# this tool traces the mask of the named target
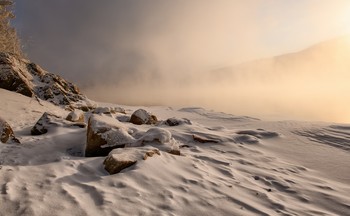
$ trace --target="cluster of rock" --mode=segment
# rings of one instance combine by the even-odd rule
[[[104,167],[110,174],[114,174],[141,161],[146,160],[151,157],[157,157],[166,154],[181,155],[179,146],[177,141],[172,137],[172,133],[164,126],[172,127],[192,123],[187,119],[170,118],[164,121],[159,121],[157,117],[143,109],[139,109],[133,112],[131,116],[127,116],[125,109],[118,107],[99,107],[87,112],[77,109],[72,111],[64,118],[54,114],[46,112],[41,116],[31,130],[31,135],[42,135],[50,132],[58,127],[73,127],[86,128],[86,134],[85,157],[100,157],[105,156]],[[6,121],[0,119],[1,143],[20,143],[14,135],[13,131]],[[214,142],[219,142],[216,140],[210,139],[193,134],[193,140],[201,143]],[[127,120],[129,121],[120,121],[120,119]]]
[[[180,151],[178,146],[170,131],[160,127],[155,127],[160,125],[177,126],[185,122],[189,123],[188,120],[184,120],[172,118],[165,121],[158,121],[157,117],[143,109],[140,109],[133,112],[127,123],[118,120],[118,117],[126,116],[124,109],[117,107],[100,107],[86,113],[77,109],[69,113],[65,119],[57,115],[47,112],[42,115],[31,129],[31,134],[36,136],[45,134],[59,127],[68,127],[77,126],[81,128],[86,127],[85,120],[88,116],[86,138],[85,157],[96,157],[107,156],[104,164],[105,168],[110,174],[114,174],[136,163],[140,160],[145,160],[150,157],[161,154],[163,152],[176,155],[180,155]],[[15,137],[12,129],[6,121],[0,119],[1,143],[20,143]],[[144,127],[136,128],[140,125],[149,125],[145,132]]]
[[[80,93],[79,89],[73,84],[65,80],[60,76],[44,71],[40,66],[25,59],[20,59],[15,54],[0,52],[0,88],[16,92],[29,97],[34,97],[51,102],[56,105],[71,107],[75,107],[79,106],[83,108],[88,108],[92,106],[86,96]]]
[[[89,119],[87,129],[87,138],[85,152],[85,157],[107,156],[104,162],[105,169],[111,174],[117,173],[124,169],[133,165],[139,161],[145,160],[150,157],[162,155],[162,152],[176,155],[180,155],[180,151],[178,146],[170,131],[160,127],[150,127],[147,131],[143,131],[142,128],[138,128],[132,125],[167,125],[167,121],[163,122],[157,120],[157,117],[143,109],[139,109],[132,114],[129,121],[130,124],[126,124],[118,120],[118,118],[110,118],[112,117],[104,114],[110,114],[103,111],[104,115],[92,114]],[[170,125],[172,126],[179,125],[187,121],[174,118],[170,120],[178,123]]]

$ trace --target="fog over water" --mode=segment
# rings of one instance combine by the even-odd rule
[[[350,65],[350,51],[349,38],[340,36],[350,33],[350,2],[346,0],[325,1],[313,0],[244,0],[240,1],[224,0],[213,1],[209,0],[130,0],[126,1],[112,0],[95,1],[85,0],[70,1],[66,0],[18,0],[15,7],[16,18],[14,24],[18,30],[29,58],[51,72],[56,73],[79,85],[82,90],[92,99],[122,104],[145,105],[163,105],[176,107],[191,106],[198,106],[239,115],[247,115],[270,119],[288,119],[350,122]]]

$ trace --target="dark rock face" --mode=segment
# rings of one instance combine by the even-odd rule
[[[12,128],[10,126],[4,119],[0,118],[0,142],[5,143],[20,143],[18,139],[15,137]]]
[[[85,157],[89,157],[108,156],[109,152],[116,148],[124,148],[126,144],[133,143],[135,139],[125,132],[122,128],[118,128],[118,126],[105,124],[101,119],[99,119],[97,115],[92,115],[88,121],[87,134],[86,146],[85,151]]]
[[[31,97],[35,96],[39,98],[50,102],[56,105],[68,106],[75,102],[86,100],[86,96],[81,94],[76,86],[57,75],[46,72],[38,65],[24,59],[20,59],[13,54],[0,52],[0,88],[6,89],[12,91]]]
[[[190,125],[192,124],[190,120],[186,119],[180,119],[173,117],[174,118],[170,118],[165,121],[164,124],[170,126],[180,126],[178,125],[186,124]]]
[[[129,167],[137,163],[137,160],[119,160],[111,156],[109,157],[107,157],[104,162],[105,169],[110,175],[118,173],[124,169]]]
[[[41,117],[36,123],[32,129],[31,130],[31,134],[34,135],[41,135],[47,133],[49,130],[50,126],[57,124],[57,123],[54,122],[60,119],[57,115],[56,117],[56,115],[45,112]]]
[[[145,110],[143,109],[138,109],[131,115],[130,122],[137,125],[148,124],[156,124],[158,122],[157,117],[151,114]]]
[[[110,174],[114,174],[118,173],[124,169],[129,167],[135,164],[139,161],[146,160],[151,157],[160,156],[161,154],[159,150],[155,148],[145,147],[140,147],[138,148],[134,148],[116,149],[109,153],[109,154],[103,162],[105,170]]]

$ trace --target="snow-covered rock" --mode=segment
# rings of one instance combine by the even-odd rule
[[[205,137],[203,136],[201,136],[193,134],[192,136],[194,141],[201,143],[219,143],[219,140],[214,139]]]
[[[124,114],[126,113],[125,109],[124,109],[120,107],[98,107],[94,109],[93,113],[98,114],[113,114],[120,113]]]
[[[145,124],[156,124],[157,122],[158,121],[156,116],[150,113],[143,109],[139,109],[135,111],[131,116],[130,122],[134,124],[140,125]]]
[[[84,122],[85,118],[84,117],[84,112],[80,110],[76,110],[72,111],[67,115],[66,120],[73,122]]]
[[[77,107],[76,102],[80,106],[88,106],[91,102],[86,96],[82,95],[76,86],[57,75],[46,72],[40,66],[25,59],[19,59],[16,55],[8,53],[0,52],[0,88],[2,88],[22,94],[29,97],[36,97],[50,102],[56,105],[60,105],[69,107]]]
[[[3,143],[20,143],[18,139],[16,138],[12,129],[8,123],[3,119],[0,116],[0,142]]]
[[[88,124],[87,134],[87,138],[85,152],[85,156],[89,157],[94,156],[106,156],[112,149],[117,148],[122,148],[126,145],[134,143],[137,140],[131,135],[133,131],[127,128],[127,127],[117,120],[106,116],[102,116],[93,114],[90,118]]]
[[[60,117],[55,115],[51,113],[45,112],[36,123],[31,130],[31,134],[34,135],[40,135],[44,134],[48,132],[50,127],[54,125],[57,125],[57,121],[61,120],[60,119]]]
[[[107,156],[103,163],[105,170],[109,172],[110,175],[118,173],[124,169],[129,167],[135,164],[139,161],[141,160],[145,160],[150,157],[152,157],[156,155],[161,155],[160,151],[158,149],[150,147],[140,147],[136,148],[133,148],[115,149],[109,153],[108,158]]]
[[[172,136],[170,132],[167,130],[160,128],[150,128],[141,138],[141,140],[144,142],[153,142],[155,141],[161,144],[164,144],[170,142]]]
[[[165,129],[161,128],[153,127],[155,128],[151,128],[143,134],[134,145],[134,146],[141,145],[141,146],[146,145],[154,146],[158,148],[163,151],[176,155],[180,155],[179,145],[176,141],[172,136],[171,132]]]
[[[111,108],[109,107],[98,107],[92,112],[95,114],[111,114]]]
[[[187,119],[181,119],[173,117],[172,118],[168,118],[164,123],[165,125],[172,126],[178,126],[184,124],[186,124],[191,125],[191,121]]]

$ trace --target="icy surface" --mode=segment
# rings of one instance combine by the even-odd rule
[[[30,129],[42,114],[48,111],[59,116],[66,116],[69,112],[44,101],[42,106],[35,100],[15,93],[0,89],[1,104],[0,116],[5,117],[22,143],[21,145],[10,145],[0,144],[0,215],[152,215],[316,215],[350,215],[350,201],[350,154],[348,149],[339,146],[348,146],[350,125],[339,125],[323,123],[281,121],[277,122],[259,121],[251,118],[235,116],[199,109],[188,108],[178,111],[164,107],[142,107],[146,110],[155,114],[162,120],[174,117],[191,120],[191,124],[184,124],[173,127],[165,125],[134,125],[130,123],[118,121],[117,115],[97,116],[98,125],[116,128],[138,144],[149,145],[166,146],[173,141],[180,147],[181,157],[162,152],[160,156],[139,161],[131,167],[115,175],[109,175],[103,168],[104,157],[82,157],[86,140],[86,128],[56,126],[52,132],[39,136],[30,136]],[[218,140],[218,143],[201,143],[193,141],[193,135]],[[123,106],[128,116],[140,107]]]

